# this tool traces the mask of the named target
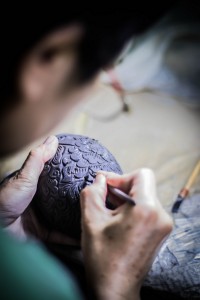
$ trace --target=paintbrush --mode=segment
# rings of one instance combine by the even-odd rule
[[[108,186],[107,184],[108,190],[109,192],[117,197],[122,200],[129,203],[130,204],[134,206],[135,205],[136,205],[135,201],[129,196],[125,193],[117,188],[114,187],[108,184]]]
[[[199,173],[200,169],[200,159],[195,166],[187,181],[185,185],[181,190],[177,197],[175,202],[174,203],[172,207],[172,213],[177,213],[181,204],[183,201],[187,196],[191,187],[195,181]]]

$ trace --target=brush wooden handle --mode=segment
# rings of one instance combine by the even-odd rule
[[[176,200],[173,205],[172,210],[173,213],[177,213],[180,206],[185,197],[188,195],[190,189],[194,183],[200,171],[200,159],[195,166],[185,185],[181,190],[176,199]]]
[[[189,190],[195,181],[199,173],[200,169],[200,159],[195,166],[186,184],[184,188],[188,190]]]

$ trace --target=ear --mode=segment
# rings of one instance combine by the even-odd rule
[[[74,24],[48,34],[33,50],[24,60],[21,67],[19,77],[19,88],[22,96],[25,101],[37,102],[57,95],[65,83],[67,85],[75,68],[78,55],[78,48],[83,32],[83,28],[78,24]]]

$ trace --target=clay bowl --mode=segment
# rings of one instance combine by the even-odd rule
[[[58,230],[74,238],[79,239],[81,234],[81,227],[80,222],[81,218],[80,205],[80,193],[83,188],[93,183],[97,170],[111,171],[122,175],[122,170],[113,155],[103,146],[96,140],[82,135],[61,134],[57,136],[60,144],[54,157],[46,163],[39,179],[37,190],[33,202],[38,213],[43,222],[53,229]],[[106,205],[108,208],[113,209],[107,198]]]

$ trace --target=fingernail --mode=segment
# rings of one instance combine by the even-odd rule
[[[101,184],[102,182],[104,184],[106,180],[105,176],[103,174],[99,173],[96,175],[95,183],[96,182],[97,182]]]
[[[100,170],[96,172],[96,176],[99,175],[101,175],[105,177],[106,179],[108,175],[108,172],[106,171]]]
[[[45,140],[43,144],[48,145],[54,142],[55,142],[56,138],[56,137],[52,135],[50,136]]]

